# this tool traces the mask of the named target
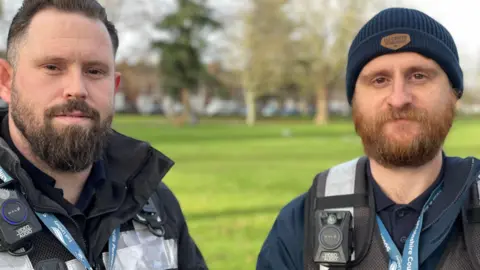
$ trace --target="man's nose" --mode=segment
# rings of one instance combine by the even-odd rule
[[[403,78],[396,78],[395,80],[394,78],[394,83],[392,84],[392,88],[390,96],[388,98],[388,102],[390,106],[397,108],[402,108],[412,103],[413,101],[412,93],[407,84]]]
[[[72,71],[68,79],[67,85],[64,89],[64,98],[68,99],[73,98],[82,99],[86,99],[88,95],[88,91],[87,91],[85,79],[81,71]]]

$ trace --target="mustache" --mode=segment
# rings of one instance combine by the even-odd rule
[[[67,103],[54,106],[48,109],[45,113],[47,117],[52,118],[59,115],[63,115],[74,112],[74,111],[78,111],[82,113],[84,117],[90,118],[94,120],[97,120],[101,117],[98,111],[90,107],[85,101],[76,99],[72,99],[67,101]]]
[[[395,108],[390,108],[385,112],[378,116],[377,123],[382,124],[382,125],[389,122],[397,120],[406,120],[420,122],[422,123],[428,120],[428,113],[426,110],[413,107],[409,106],[401,109]]]

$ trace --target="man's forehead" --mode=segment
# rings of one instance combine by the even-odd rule
[[[106,28],[101,21],[89,18],[79,13],[64,12],[52,9],[50,9],[40,12],[34,16],[26,34],[23,44],[31,52],[39,56],[45,54],[49,55],[53,53],[59,56],[72,57],[76,54],[77,58],[79,53],[83,56],[96,58],[100,57],[108,59],[108,55],[113,59],[113,48],[109,34]]]
[[[409,52],[404,53],[388,54],[380,56],[372,60],[363,67],[362,73],[366,73],[380,69],[385,70],[391,70],[398,69],[407,70],[413,68],[419,68],[421,67],[429,69],[440,69],[440,67],[435,61],[417,53]]]

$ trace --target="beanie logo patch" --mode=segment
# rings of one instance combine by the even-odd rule
[[[401,48],[410,43],[411,39],[409,34],[399,33],[395,34],[393,34],[382,38],[381,42],[381,46],[393,50],[397,50]]]

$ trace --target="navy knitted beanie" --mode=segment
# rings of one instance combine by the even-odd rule
[[[453,87],[457,92],[457,97],[460,98],[463,92],[463,73],[459,63],[459,57],[455,43],[451,35],[445,27],[429,16],[424,13],[417,10],[404,8],[389,8],[382,11],[372,18],[362,27],[353,41],[348,53],[348,60],[346,74],[347,100],[351,104],[357,79],[362,69],[368,62],[377,57],[386,54],[398,52],[415,52],[420,54],[437,62],[446,73]]]

